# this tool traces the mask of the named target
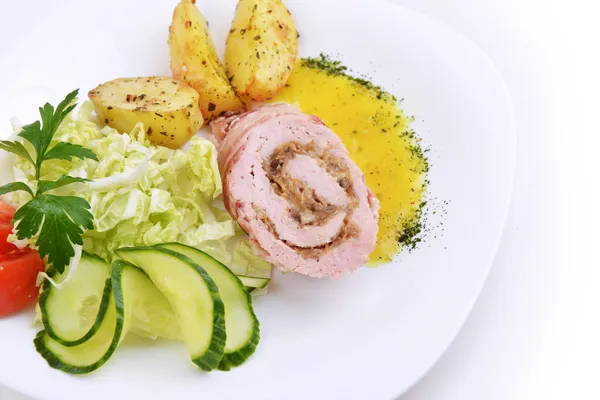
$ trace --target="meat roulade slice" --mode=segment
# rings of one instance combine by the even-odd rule
[[[223,180],[225,207],[249,235],[252,242],[267,260],[282,270],[295,272],[314,277],[337,276],[353,271],[365,263],[376,244],[379,202],[366,185],[363,173],[350,158],[340,139],[318,118],[304,114],[291,105],[270,105],[247,113],[219,118],[213,122],[212,127],[219,152],[219,164]]]

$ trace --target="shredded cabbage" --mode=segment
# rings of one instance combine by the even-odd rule
[[[146,137],[144,127],[138,123],[130,134],[122,134],[111,128],[100,124],[96,119],[90,101],[81,105],[77,115],[68,116],[58,129],[55,139],[85,146],[97,155],[99,161],[75,159],[71,162],[51,160],[44,164],[42,179],[53,180],[64,174],[91,179],[90,183],[69,185],[55,190],[56,194],[81,196],[90,203],[95,229],[84,234],[83,250],[96,254],[110,261],[114,250],[121,247],[176,242],[198,247],[229,266],[235,259],[236,264],[245,265],[246,271],[256,269],[263,275],[270,276],[271,265],[248,253],[249,246],[245,235],[224,209],[222,201],[218,199],[222,192],[222,184],[218,169],[216,149],[210,141],[197,137],[192,138],[186,151],[153,146]],[[35,183],[34,171],[31,165],[22,159],[10,159],[10,167],[16,179],[22,180],[31,185]],[[12,203],[20,206],[29,200],[29,196],[19,191],[11,194]]]
[[[16,162],[16,158],[14,155],[7,152],[0,152],[0,171],[3,171],[0,175],[0,186],[10,183],[15,181],[13,170],[14,166]],[[9,194],[0,196],[0,200],[11,203],[12,198]]]
[[[0,171],[2,172],[0,175],[0,186],[13,182],[21,179],[16,179],[14,171],[17,158],[14,154],[4,151],[0,151]],[[13,134],[6,140],[15,140],[16,136],[16,132],[21,131],[22,125],[17,121],[10,121],[13,129]],[[8,203],[12,203],[10,194],[0,196],[0,200]]]

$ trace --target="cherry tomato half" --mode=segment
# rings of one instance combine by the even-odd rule
[[[0,222],[3,222],[9,224],[14,215],[16,211],[14,208],[7,204],[1,201],[0,202]]]
[[[16,211],[15,209],[4,202],[0,201],[0,255],[5,254],[9,252],[18,249],[12,244],[7,242],[7,238],[12,232],[12,227],[10,222],[14,215]]]
[[[0,255],[0,317],[12,314],[23,309],[34,302],[38,296],[39,290],[36,286],[36,280],[39,272],[44,271],[44,264],[37,251],[28,248],[20,250],[16,250],[4,255]]]
[[[7,243],[7,238],[12,232],[12,227],[9,223],[5,223],[0,221],[0,256],[4,254],[8,253],[17,249],[17,247],[11,243]]]

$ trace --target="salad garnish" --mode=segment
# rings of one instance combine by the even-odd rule
[[[31,187],[23,182],[13,182],[0,187],[0,195],[18,191],[26,191],[33,198],[18,209],[13,219],[15,233],[18,240],[34,239],[41,257],[47,257],[48,263],[56,272],[62,273],[75,253],[74,246],[83,244],[83,232],[93,229],[93,216],[90,212],[90,205],[84,198],[72,196],[61,196],[47,193],[53,190],[70,184],[88,182],[86,178],[64,175],[55,180],[40,180],[42,168],[45,161],[56,159],[70,161],[74,158],[98,160],[94,152],[80,145],[64,142],[52,143],[57,130],[63,120],[75,107],[78,90],[74,90],[55,108],[48,103],[39,109],[41,119],[23,127],[18,135],[28,143],[24,144],[19,141],[0,141],[0,148],[23,158],[32,164],[35,170],[35,187]]]

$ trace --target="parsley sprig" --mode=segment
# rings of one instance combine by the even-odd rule
[[[85,231],[93,229],[93,216],[90,212],[90,204],[83,198],[72,196],[60,196],[47,194],[52,190],[69,184],[88,181],[88,179],[64,175],[53,181],[40,179],[44,162],[53,159],[72,161],[73,158],[98,160],[95,154],[85,147],[65,142],[52,143],[57,130],[64,119],[75,108],[78,89],[67,95],[63,101],[55,108],[48,103],[38,109],[41,119],[23,127],[18,136],[30,143],[33,148],[34,155],[19,141],[0,141],[0,149],[14,154],[23,158],[32,164],[35,170],[36,187],[33,188],[22,182],[14,182],[0,187],[0,195],[17,191],[26,191],[33,198],[18,209],[13,219],[18,240],[30,239],[39,234],[36,245],[41,256],[48,257],[48,263],[57,273],[62,273],[75,253],[73,246],[83,244],[82,236]]]

